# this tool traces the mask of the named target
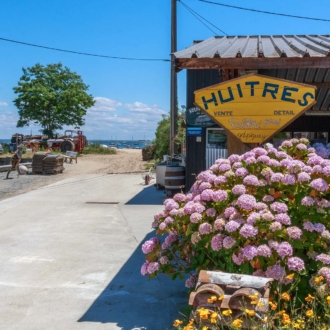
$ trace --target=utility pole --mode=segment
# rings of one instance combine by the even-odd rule
[[[175,64],[174,57],[173,53],[177,51],[177,31],[176,4],[177,0],[171,0],[171,65],[170,92],[170,152],[171,158],[176,153],[177,149],[174,143],[174,139],[177,133],[177,115],[178,117],[177,110],[177,76],[175,70]]]

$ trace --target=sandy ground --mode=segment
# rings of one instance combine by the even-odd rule
[[[6,173],[0,173],[0,200],[1,200],[36,189],[67,178],[82,174],[107,174],[142,173],[144,171],[146,162],[142,161],[142,151],[139,149],[118,149],[117,154],[107,155],[83,155],[78,158],[77,165],[74,160],[72,164],[68,163],[64,165],[65,169],[62,174],[52,175],[26,175],[18,176],[14,171],[10,175],[11,180],[5,180]]]

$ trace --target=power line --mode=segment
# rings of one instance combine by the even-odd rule
[[[194,13],[200,17],[214,27],[222,33],[228,36],[228,34],[209,21],[205,18],[199,14],[187,5],[180,0],[178,0],[182,5],[186,7],[186,9],[190,11],[193,14]],[[209,28],[213,33],[215,32]],[[197,18],[196,15],[195,17]],[[203,22],[202,23],[205,25]]]
[[[168,59],[162,59],[142,58],[135,58],[123,57],[119,57],[104,55],[94,54],[81,52],[62,49],[55,48],[51,47],[33,44],[20,41],[3,38],[0,37],[0,40],[15,43],[24,45],[29,46],[52,50],[63,52],[76,54],[81,55],[97,57],[115,59],[122,60],[143,61],[155,61],[170,62],[170,60]]]
[[[198,1],[212,4],[221,6],[233,8],[243,10],[261,13],[266,14],[282,16],[294,18],[304,19],[311,20],[322,21],[326,22],[330,22],[330,20],[326,19],[319,18],[315,18],[302,16],[292,15],[280,13],[271,12],[253,9],[249,8],[234,6],[216,2],[205,0],[198,0]]]
[[[193,13],[193,11],[188,8],[189,7],[185,5],[182,1],[178,0],[180,4],[181,3],[183,5],[186,10],[187,10],[198,20],[208,29],[215,35],[218,34],[214,31],[201,20],[197,15]]]

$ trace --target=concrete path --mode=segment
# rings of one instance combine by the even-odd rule
[[[140,275],[140,269],[144,259],[140,244],[147,238],[153,236],[151,224],[154,214],[163,209],[164,191],[158,191],[152,186],[144,186],[140,175],[83,175],[58,182],[52,185],[21,195],[0,202],[0,329],[44,330],[105,329],[137,329],[160,330],[170,329],[173,320],[179,316],[178,311],[184,309],[189,299],[183,281],[171,281],[165,275],[150,281]],[[119,204],[96,204],[102,202]]]

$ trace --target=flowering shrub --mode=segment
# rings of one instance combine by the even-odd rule
[[[275,278],[274,287],[279,284],[289,287],[291,281],[286,275],[294,274],[297,281],[298,291],[302,299],[313,284],[313,279],[318,276],[323,276],[330,285],[330,255],[327,250],[330,240],[329,222],[330,218],[330,161],[318,156],[313,148],[308,148],[309,141],[305,139],[284,141],[278,150],[269,145],[263,148],[258,147],[242,155],[232,155],[227,159],[219,159],[206,171],[200,173],[189,194],[178,194],[164,202],[165,210],[155,215],[153,225],[157,234],[166,236],[162,243],[157,237],[144,243],[143,251],[146,255],[146,261],[141,270],[142,274],[154,277],[161,273],[166,273],[174,279],[178,276],[182,279],[186,273],[190,274],[185,286],[194,287],[197,272],[202,269],[217,270]]]

